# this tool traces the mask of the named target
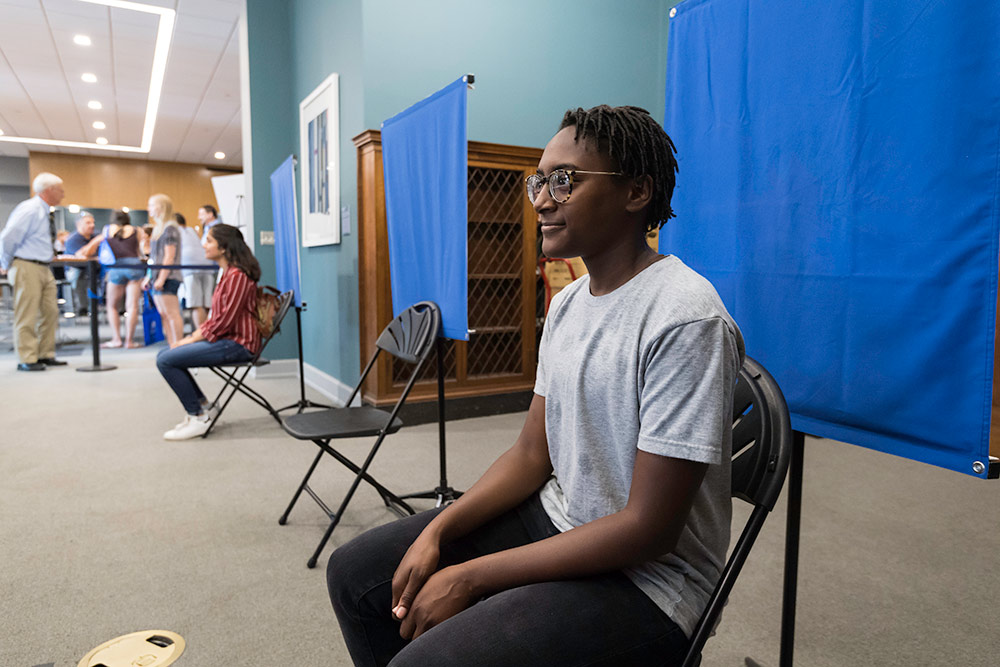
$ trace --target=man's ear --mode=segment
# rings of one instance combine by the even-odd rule
[[[650,205],[653,195],[654,188],[652,176],[644,175],[633,178],[630,185],[629,196],[626,206],[626,210],[630,212],[638,212]]]

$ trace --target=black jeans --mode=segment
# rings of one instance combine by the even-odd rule
[[[327,575],[331,600],[354,665],[392,665],[396,667],[581,666],[680,665],[689,643],[682,630],[620,571],[581,579],[532,584],[500,592],[477,603],[410,642],[399,637],[399,624],[391,615],[391,579],[406,549],[440,510],[432,510],[372,529],[335,551],[330,557]],[[460,539],[442,547],[440,567],[540,540],[558,533],[535,497]]]

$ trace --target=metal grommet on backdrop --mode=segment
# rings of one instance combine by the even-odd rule
[[[674,18],[676,16],[677,12],[677,11],[676,7],[670,9],[669,16],[670,18]]]
[[[79,662],[77,667],[164,667],[173,663],[178,659],[185,649],[185,641],[181,636],[173,632],[162,630],[150,630],[130,633],[105,642],[87,653]]]
[[[985,464],[979,461],[975,461],[972,466],[973,472],[978,475],[983,473],[986,469]]]

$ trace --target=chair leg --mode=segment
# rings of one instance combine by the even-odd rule
[[[349,469],[356,474],[361,474],[362,479],[374,488],[382,498],[385,505],[401,517],[407,516],[399,511],[400,507],[408,514],[413,516],[416,512],[402,497],[398,496],[381,484],[367,473],[362,471],[356,464],[338,451],[319,441],[313,441],[325,451]]]
[[[279,525],[285,525],[289,514],[296,503],[303,490],[305,489],[312,474],[324,453],[322,447],[311,465],[285,511],[279,519]]]

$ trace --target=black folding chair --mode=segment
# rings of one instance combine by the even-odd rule
[[[282,321],[293,303],[293,293],[290,289],[279,296],[279,305],[273,319],[273,325],[271,333],[263,339],[260,349],[251,360],[207,367],[223,380],[224,384],[211,404],[217,406],[218,410],[203,438],[207,437],[236,393],[240,392],[263,408],[280,424],[281,418],[278,412],[264,396],[246,384],[245,380],[250,370],[270,364],[269,360],[261,357],[271,339],[278,333]],[[228,395],[222,400],[227,391]]]
[[[319,451],[278,523],[285,526],[289,514],[303,491],[310,495],[330,518],[330,524],[308,563],[309,568],[315,567],[317,560],[361,482],[365,481],[377,491],[388,508],[401,516],[416,513],[411,506],[372,477],[367,471],[386,436],[399,430],[403,423],[397,416],[432,351],[435,340],[439,333],[441,317],[436,303],[425,301],[412,306],[395,318],[381,333],[376,342],[376,350],[346,403],[347,407],[298,414],[287,417],[282,424],[287,433],[300,440],[311,440],[319,447]],[[368,374],[383,351],[411,365],[411,372],[405,388],[390,412],[367,406],[350,407]],[[332,511],[307,483],[324,454],[330,455],[356,475],[337,511]],[[330,445],[332,439],[365,437],[376,436],[376,440],[360,467]]]
[[[701,653],[765,520],[777,501],[786,475],[792,448],[792,432],[788,410],[783,394],[772,376],[755,360],[746,356],[736,389],[734,404],[732,480],[732,496],[753,504],[754,508],[695,629],[682,667],[695,667],[701,663]]]

